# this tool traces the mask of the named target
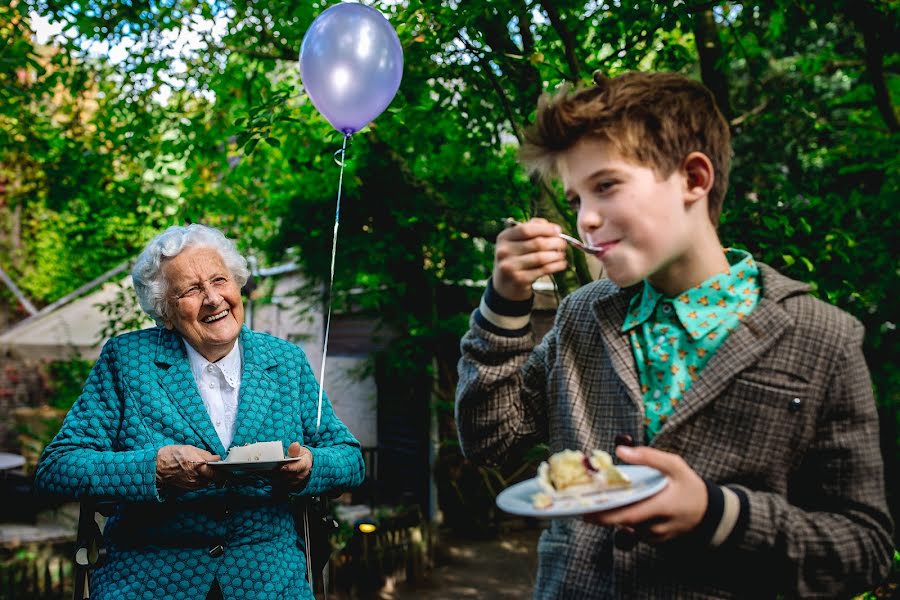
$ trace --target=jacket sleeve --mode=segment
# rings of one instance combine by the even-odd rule
[[[878,585],[888,574],[893,554],[891,518],[886,506],[882,462],[879,446],[879,426],[871,384],[861,348],[862,326],[855,321],[852,339],[836,357],[826,400],[819,418],[816,438],[794,478],[787,498],[775,494],[758,492],[741,486],[730,486],[739,496],[741,503],[739,525],[725,545],[771,560],[771,573],[780,579],[782,585],[799,597],[848,597]]]
[[[490,286],[482,305],[471,316],[469,330],[461,341],[461,358],[458,365],[459,380],[456,393],[455,416],[463,454],[474,462],[500,464],[516,458],[535,444],[548,440],[547,391],[547,376],[555,353],[557,329],[553,327],[536,348],[530,327],[506,329],[496,323],[503,319],[485,320],[484,312],[496,313],[499,304],[490,302]]]
[[[323,396],[320,425],[317,432],[316,427],[318,408],[318,395],[319,385],[305,356],[301,356],[301,371],[299,379],[300,393],[300,412],[304,439],[309,441],[305,444],[313,455],[313,465],[309,480],[299,495],[314,495],[334,490],[352,488],[361,485],[365,474],[365,469],[359,443],[346,426],[334,413],[331,404],[326,395]]]
[[[67,415],[60,430],[44,451],[38,465],[35,477],[35,486],[39,491],[75,498],[116,498],[131,501],[161,501],[156,488],[156,448],[121,451],[115,449],[115,441],[123,425],[124,393],[117,381],[117,359],[114,339],[105,345],[85,384],[83,391]]]

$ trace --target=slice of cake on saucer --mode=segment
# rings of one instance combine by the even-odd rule
[[[271,441],[253,443],[241,446],[234,446],[229,449],[225,462],[260,462],[280,460],[285,459],[282,441]]]
[[[548,461],[542,462],[538,468],[537,481],[541,491],[533,496],[533,503],[536,508],[546,508],[552,505],[555,499],[576,497],[618,488],[630,487],[631,483],[627,476],[614,466],[610,454],[601,450],[593,450],[589,457],[579,450],[564,450],[550,456]]]

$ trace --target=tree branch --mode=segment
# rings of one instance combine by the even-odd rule
[[[541,3],[546,11],[551,24],[556,31],[564,45],[565,54],[569,69],[569,80],[574,83],[579,80],[581,70],[579,62],[575,52],[575,42],[573,34],[562,20],[559,10],[551,0],[542,0]]]
[[[470,41],[461,32],[457,37],[474,55],[482,66],[482,70],[485,74],[491,86],[499,97],[500,101],[508,120],[519,143],[522,143],[520,128],[518,124],[511,104],[492,69],[489,58],[487,61],[480,51],[472,45]]]
[[[601,59],[598,55],[598,63],[603,63],[613,57],[630,51],[642,42],[646,44],[649,39],[654,35],[656,30],[648,28],[643,35],[639,35],[630,42],[625,44],[621,47],[613,51]]]
[[[768,106],[769,102],[768,98],[761,103],[749,111],[732,119],[729,124],[733,128],[741,125],[745,121],[763,112]]]
[[[240,46],[224,45],[219,47],[220,50],[225,50],[231,53],[239,54],[251,58],[268,61],[287,60],[294,60],[297,58],[292,55],[294,54],[289,55],[285,52],[275,54],[248,47]]]
[[[527,4],[518,19],[519,27],[519,32],[522,39],[523,53],[527,58],[534,52],[534,39],[531,30],[532,21],[531,18],[531,13]]]

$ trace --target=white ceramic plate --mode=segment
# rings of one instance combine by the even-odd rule
[[[207,462],[206,464],[215,469],[230,473],[242,473],[271,471],[277,469],[280,465],[296,461],[303,457],[293,457],[278,460],[264,461],[249,461],[243,462],[233,461],[229,462],[225,461]]]
[[[550,507],[540,509],[534,507],[532,497],[541,490],[535,477],[504,489],[496,499],[497,506],[504,511],[517,515],[544,518],[555,518],[576,516],[618,508],[647,498],[661,491],[666,487],[668,480],[662,473],[655,469],[640,465],[620,465],[616,466],[632,481],[631,487],[605,491],[577,497],[556,499]]]

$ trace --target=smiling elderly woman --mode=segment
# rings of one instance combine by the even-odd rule
[[[246,261],[220,231],[200,225],[170,228],[151,242],[137,260],[132,275],[142,308],[156,320],[158,327],[121,335],[107,342],[80,395],[55,439],[47,446],[35,476],[38,489],[79,498],[114,499],[118,506],[103,532],[109,556],[92,577],[92,599],[159,598],[195,599],[214,598],[256,599],[313,598],[305,577],[305,559],[289,505],[290,495],[312,495],[358,485],[364,474],[359,444],[324,400],[317,430],[318,385],[303,352],[293,344],[245,328],[241,289],[248,277]],[[255,478],[223,479],[206,461],[218,461],[230,447],[279,439],[296,460]]]

